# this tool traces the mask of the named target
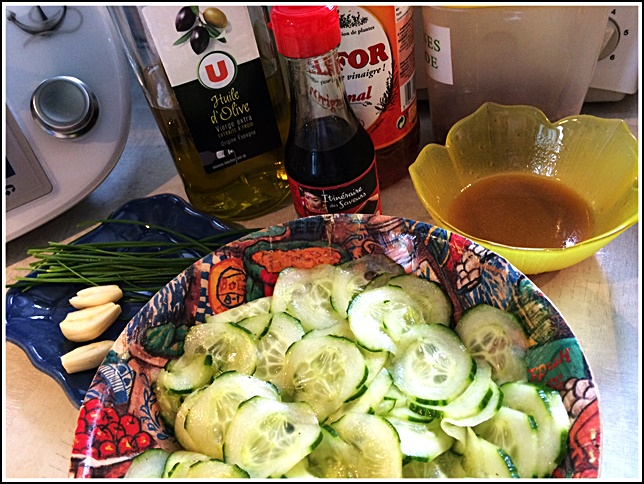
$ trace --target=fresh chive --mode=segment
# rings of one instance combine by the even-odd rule
[[[99,223],[106,224],[114,223],[139,225],[149,229],[164,232],[175,237],[178,242],[164,241],[115,241],[63,244],[50,241],[46,247],[39,247],[28,249],[27,254],[37,259],[25,268],[18,269],[32,272],[31,277],[19,277],[8,288],[19,288],[24,291],[43,284],[81,284],[91,286],[111,284],[118,284],[124,293],[124,302],[144,302],[181,272],[204,256],[222,246],[222,239],[238,238],[258,229],[233,229],[199,239],[195,239],[163,226],[130,220],[103,219],[82,224],[80,226]]]

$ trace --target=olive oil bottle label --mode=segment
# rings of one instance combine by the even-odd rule
[[[205,173],[212,173],[275,149],[282,143],[252,26],[247,8],[239,6],[203,7],[149,6],[142,9],[151,36],[199,154]]]
[[[412,6],[371,6],[367,7],[347,6],[338,6],[342,36],[339,52],[343,80],[351,107],[370,135],[377,150],[403,139],[418,123],[416,98],[414,48]]]
[[[368,170],[362,176],[341,185],[326,187],[313,187],[298,183],[289,176],[289,183],[292,197],[296,211],[299,217],[331,213],[344,213],[381,214],[381,206],[380,193],[377,174],[376,162],[375,157],[373,162]]]

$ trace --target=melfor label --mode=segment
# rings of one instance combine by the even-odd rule
[[[342,39],[339,50],[339,56],[343,79],[351,107],[370,135],[376,149],[384,148],[403,138],[417,123],[415,72],[412,6],[375,6],[371,7],[339,6]]]
[[[289,177],[289,183],[292,197],[296,211],[300,217],[330,213],[346,213],[381,214],[381,203],[377,175],[376,162],[375,158],[370,167],[363,175],[345,184],[328,187],[314,187],[300,184]]]
[[[152,6],[141,9],[143,16],[200,156],[205,173],[212,173],[274,149],[281,146],[281,140],[249,14],[246,7],[218,6],[227,19],[225,27],[214,27],[203,22],[203,11],[193,25],[192,30],[204,28],[201,44],[190,41],[191,30],[178,32],[175,23],[182,6]],[[163,109],[163,100],[157,100]]]

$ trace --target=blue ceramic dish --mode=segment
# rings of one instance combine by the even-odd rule
[[[73,308],[68,301],[84,285],[41,285],[24,292],[19,289],[10,289],[6,295],[6,340],[15,344],[25,351],[33,365],[56,380],[63,388],[74,405],[79,408],[95,374],[95,369],[72,374],[68,374],[61,365],[60,356],[80,345],[65,339],[58,325]],[[236,228],[233,224],[226,224],[216,218],[196,211],[182,199],[174,195],[162,194],[129,202],[114,212],[109,218],[119,220],[134,220],[162,226],[190,237],[199,239]],[[71,244],[114,241],[177,241],[174,236],[166,232],[147,228],[137,224],[101,224],[97,228],[76,240]],[[121,303],[122,313],[119,319],[99,338],[116,340],[130,319],[139,312],[145,303]],[[186,257],[200,257],[204,254],[187,253]],[[235,235],[221,241],[225,243],[234,240]],[[36,276],[32,272],[29,277]]]

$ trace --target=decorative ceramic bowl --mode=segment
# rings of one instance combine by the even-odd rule
[[[625,122],[617,119],[604,119],[588,115],[570,116],[552,124],[539,109],[529,106],[508,106],[487,102],[475,112],[457,123],[450,129],[445,146],[430,143],[421,152],[409,169],[417,195],[437,225],[465,236],[503,256],[525,274],[534,274],[562,269],[588,258],[638,221],[638,143]],[[501,174],[528,174],[554,179],[584,200],[593,223],[587,237],[581,242],[561,248],[528,247],[508,245],[469,233],[453,221],[452,204],[458,195],[477,181]]]
[[[153,297],[129,323],[98,370],[81,406],[71,458],[69,477],[90,478],[122,478],[136,456],[150,448],[177,450],[179,445],[162,421],[153,385],[159,372],[175,353],[177,340],[186,334],[186,328],[204,322],[206,317],[243,303],[271,294],[279,271],[290,266],[309,268],[324,263],[339,263],[374,253],[384,253],[404,267],[405,271],[439,283],[449,295],[454,309],[454,321],[458,321],[464,310],[478,303],[484,302],[517,314],[530,337],[527,357],[529,380],[550,386],[560,392],[571,421],[567,454],[555,472],[555,477],[597,477],[600,464],[601,436],[599,405],[591,371],[579,343],[559,312],[541,291],[524,275],[500,256],[461,236],[432,225],[403,218],[346,214],[308,217],[264,229],[230,243],[202,259],[179,275]]]

